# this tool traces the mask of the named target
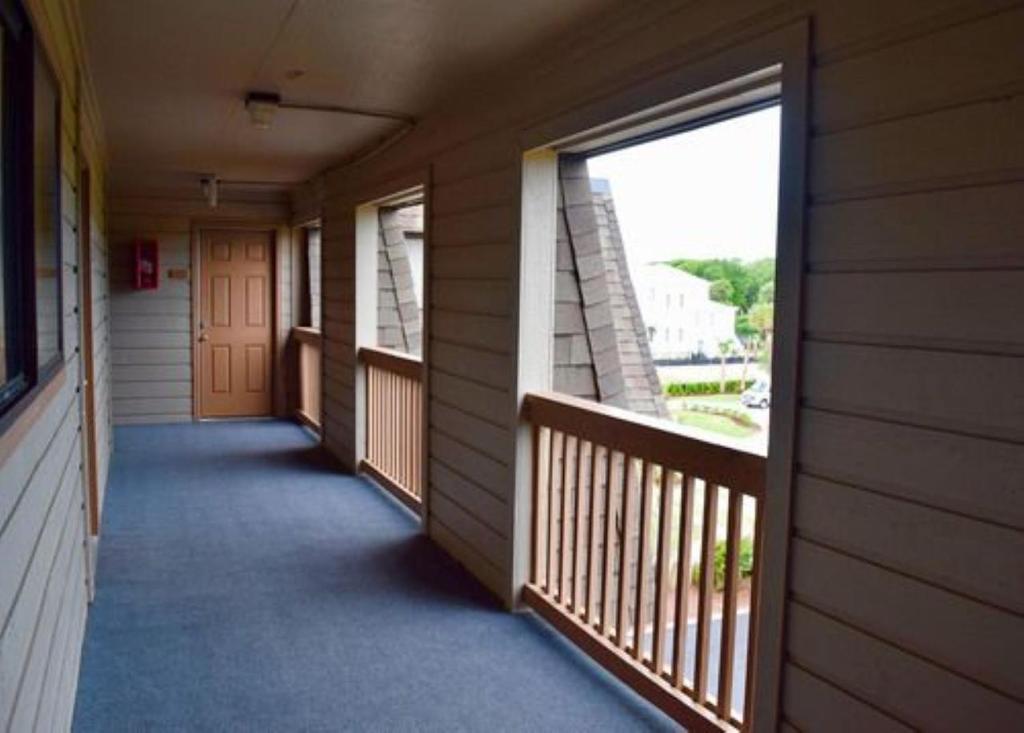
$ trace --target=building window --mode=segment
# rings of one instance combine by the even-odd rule
[[[309,327],[319,330],[321,326],[321,228],[317,225],[306,227],[300,230],[299,245],[299,260],[297,264],[299,272],[299,296],[297,325]]]
[[[34,40],[27,15],[14,0],[0,1],[0,167],[0,383],[0,416],[8,417],[23,397],[57,371],[62,363],[61,244],[59,94],[55,77]]]
[[[679,308],[683,308],[684,306],[684,294],[680,293],[678,296],[678,304]]]

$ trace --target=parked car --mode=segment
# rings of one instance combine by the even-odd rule
[[[763,380],[759,380],[741,394],[741,403],[745,406],[749,407],[768,408],[770,405],[771,393],[771,387],[770,382]]]

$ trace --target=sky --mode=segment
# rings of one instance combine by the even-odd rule
[[[737,258],[746,261],[775,256],[779,144],[779,110],[777,106],[670,137],[590,158],[588,162],[591,177],[609,180],[631,270],[644,263],[679,258]]]

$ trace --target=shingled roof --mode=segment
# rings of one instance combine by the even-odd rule
[[[422,321],[421,306],[417,301],[409,249],[415,239],[422,243],[423,231],[423,216],[422,205],[397,208],[382,208],[379,212],[380,221],[378,247],[378,345],[419,356],[422,346]]]
[[[668,417],[626,260],[612,196],[606,181],[591,181],[585,157],[563,156],[559,166],[559,209],[558,213],[554,388],[562,392],[658,417]]]

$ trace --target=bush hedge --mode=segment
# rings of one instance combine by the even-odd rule
[[[753,540],[747,536],[740,539],[739,564],[740,578],[747,578],[752,575],[753,565]],[[725,580],[726,550],[726,544],[723,539],[715,544],[715,552],[714,587],[716,591],[724,590]],[[692,568],[692,581],[695,585],[700,583],[701,566],[697,565]]]
[[[664,385],[663,391],[667,396],[676,397],[722,394],[720,381],[707,381],[703,382],[691,382],[687,383],[673,382]],[[736,379],[725,381],[725,394],[740,394],[747,388],[754,384],[755,380],[749,379],[744,382]]]

